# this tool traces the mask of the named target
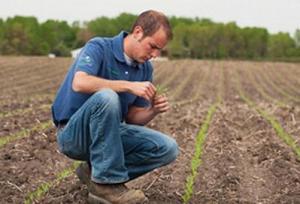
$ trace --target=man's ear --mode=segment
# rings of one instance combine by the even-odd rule
[[[135,40],[136,39],[137,41],[141,41],[142,40],[144,36],[144,32],[141,26],[136,26],[134,29],[132,34]]]

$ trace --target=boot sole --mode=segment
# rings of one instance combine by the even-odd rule
[[[106,200],[91,193],[90,194],[89,192],[88,197],[87,203],[90,204],[112,204],[112,203]]]

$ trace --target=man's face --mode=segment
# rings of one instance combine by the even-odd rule
[[[144,63],[146,61],[159,56],[162,49],[164,48],[168,41],[165,32],[161,27],[160,29],[155,32],[152,36],[148,36],[144,37],[143,35],[143,31],[141,30],[134,34],[135,40],[136,38],[135,48],[133,52],[133,58],[140,63]]]

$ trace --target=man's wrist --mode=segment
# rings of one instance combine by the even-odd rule
[[[126,92],[131,92],[130,83],[132,82],[126,81],[121,81],[121,86],[123,90],[121,91]]]
[[[110,87],[117,92],[130,92],[131,88],[130,90],[130,82],[123,80],[125,81],[121,80],[111,80],[109,81],[110,85],[107,86]]]

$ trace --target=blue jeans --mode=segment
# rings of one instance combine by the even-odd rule
[[[170,163],[177,158],[178,151],[178,147],[175,140],[162,133],[143,126],[128,124],[121,122],[121,107],[118,94],[110,89],[104,89],[94,94],[93,94],[71,118],[65,127],[58,131],[57,136],[59,148],[62,153],[73,159],[90,162],[92,169],[91,179],[95,182],[100,183],[122,183],[142,175],[154,169]]]

